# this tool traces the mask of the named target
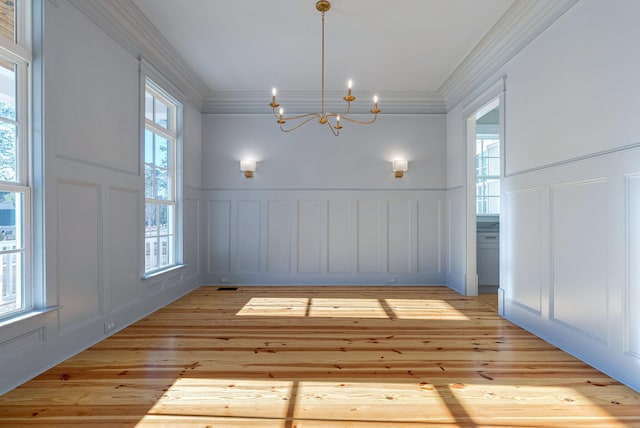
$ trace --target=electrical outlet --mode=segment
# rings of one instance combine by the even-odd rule
[[[229,283],[229,281],[228,277],[224,276],[222,277],[220,277],[220,282],[223,283]]]
[[[104,328],[105,332],[108,332],[114,329],[115,329],[115,321],[109,321],[104,324]]]
[[[389,277],[391,278],[388,278],[388,282],[389,284],[393,284],[397,283],[397,278],[393,277]]]

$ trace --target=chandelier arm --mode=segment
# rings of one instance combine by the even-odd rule
[[[343,114],[344,115],[348,115],[350,112],[351,104],[352,103],[347,101],[347,108]]]
[[[333,117],[340,116],[341,118],[344,116],[346,116],[351,113],[350,112],[351,106],[351,102],[347,102],[347,106],[346,110],[342,113],[324,112],[325,116],[329,117]]]
[[[318,120],[321,116],[319,114],[315,113],[306,113],[308,114],[303,114],[295,116],[282,116],[282,119],[286,121],[291,120],[295,120],[307,117],[318,118]],[[280,117],[279,113],[276,113],[276,109],[274,108],[273,107],[273,112],[274,116],[276,119],[280,119]]]
[[[310,116],[308,118],[292,128],[288,129],[284,129],[283,124],[280,124],[280,129],[284,132],[290,132],[295,130],[299,128],[315,118],[320,115],[314,114],[306,114],[308,115],[303,115],[298,117],[305,117]]]
[[[374,114],[373,119],[372,119],[369,121],[362,121],[354,119],[344,116],[340,115],[341,120],[345,120],[354,123],[366,125],[367,124],[371,124],[375,122],[377,118],[377,114]]]
[[[345,120],[353,123],[362,124],[370,124],[375,122],[377,118],[377,113],[375,113],[373,118],[369,121],[362,121],[348,117],[347,113],[339,114],[331,112],[327,112],[326,114],[325,112],[325,117],[329,118],[330,117],[336,118],[339,116],[341,120]]]
[[[283,119],[286,121],[296,120],[304,118],[310,118],[303,123],[305,123],[314,118],[320,119],[320,115],[316,113],[306,113],[308,114],[304,114],[295,116],[286,117],[288,116],[283,116]]]
[[[329,128],[333,134],[333,135],[337,137],[339,134],[339,129],[335,129],[328,120],[326,123]]]

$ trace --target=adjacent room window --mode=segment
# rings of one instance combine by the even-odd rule
[[[26,37],[28,24],[25,8],[29,5],[27,1],[15,0],[0,3],[0,254],[0,318],[5,318],[33,309],[31,274],[31,198],[29,160],[29,127],[27,122],[29,109],[28,84],[28,71],[31,58],[30,46]]]
[[[148,80],[145,86],[145,121],[144,144],[145,204],[145,240],[144,245],[145,275],[156,273],[178,264],[178,229],[179,208],[177,190],[177,154],[179,138],[179,115],[181,111],[181,105],[169,95],[152,82]]]
[[[476,139],[476,214],[500,214],[500,138],[498,134],[477,134]]]

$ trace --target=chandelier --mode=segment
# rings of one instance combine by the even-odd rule
[[[363,121],[357,120],[348,116],[350,112],[352,102],[356,100],[356,97],[352,95],[352,81],[348,80],[348,86],[347,95],[342,98],[346,103],[346,110],[342,113],[336,113],[325,111],[325,63],[324,59],[325,53],[325,14],[330,8],[330,2],[325,0],[321,0],[316,2],[316,8],[322,15],[322,70],[321,113],[310,113],[292,116],[284,116],[284,110],[276,100],[276,87],[272,91],[272,100],[270,105],[282,132],[290,132],[295,130],[315,119],[321,124],[326,124],[334,135],[338,136],[342,128],[341,121],[346,121],[358,124],[372,124],[377,119],[377,114],[381,111],[378,107],[378,96],[373,96],[373,107],[370,111],[373,115],[372,119],[368,121]],[[288,122],[294,122],[293,127],[287,129],[284,125]]]

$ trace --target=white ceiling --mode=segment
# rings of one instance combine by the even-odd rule
[[[512,4],[515,0],[332,0],[332,8],[326,15],[326,91],[343,91],[349,78],[354,80],[354,94],[438,91],[444,82]],[[133,0],[137,5],[180,54],[184,60],[209,87],[211,97],[221,92],[258,91],[268,97],[273,86],[282,91],[319,91],[321,72],[321,14],[315,9],[315,0],[234,0]]]

